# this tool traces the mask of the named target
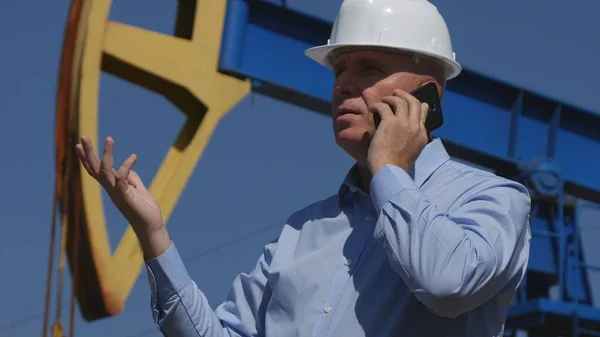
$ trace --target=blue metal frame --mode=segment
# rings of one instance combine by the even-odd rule
[[[531,224],[533,233],[532,252],[528,273],[507,321],[507,329],[524,328],[550,336],[559,335],[547,329],[561,317],[568,318],[570,323],[560,323],[576,335],[591,327],[600,331],[600,310],[593,308],[587,274],[589,267],[582,258],[577,221],[577,202],[567,198],[566,194],[600,203],[600,180],[595,176],[600,170],[600,162],[591,154],[600,153],[600,116],[552,101],[465,70],[463,74],[448,83],[444,98],[445,124],[438,132],[452,155],[494,169],[499,174],[525,182],[533,193]],[[280,5],[257,0],[229,0],[221,53],[220,70],[225,73],[251,79],[254,90],[321,113],[330,114],[330,100],[333,82],[331,72],[304,56],[306,48],[327,42],[332,24],[287,9]],[[550,300],[549,289],[558,285],[558,299]]]

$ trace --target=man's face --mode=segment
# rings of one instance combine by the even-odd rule
[[[410,93],[424,83],[424,77],[411,72],[414,68],[411,56],[379,51],[360,50],[348,52],[337,55],[334,60],[333,70],[335,79],[332,103],[333,128],[337,144],[356,160],[363,163],[366,159],[369,145],[375,130],[373,116],[368,110],[375,102],[380,102],[383,97],[392,95],[396,88]]]

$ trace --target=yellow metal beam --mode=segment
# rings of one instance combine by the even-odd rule
[[[78,76],[74,81],[71,101],[76,102],[73,129],[73,134],[89,136],[95,144],[99,144],[98,125],[98,103],[100,76],[103,70],[163,95],[187,115],[187,120],[163,161],[149,188],[159,203],[166,223],[220,119],[251,91],[249,82],[221,74],[217,70],[227,0],[199,1],[191,6],[196,10],[190,39],[166,35],[108,20],[111,4],[109,0],[86,0],[87,10],[83,11],[86,16],[76,28],[83,42],[72,65]],[[69,251],[71,262],[73,254],[78,253],[81,264],[78,277],[81,283],[78,294],[82,315],[88,320],[95,320],[120,313],[144,263],[137,239],[131,228],[127,228],[113,255],[110,248],[100,185],[91,177],[85,174],[80,164],[76,176],[80,177],[84,229],[80,238],[80,251]],[[179,6],[188,6],[191,2],[182,1]]]
[[[116,22],[108,22],[106,29],[104,52],[135,67],[171,82],[181,84],[193,82],[193,76],[199,74],[191,68],[195,63],[192,43],[188,40],[171,36]]]

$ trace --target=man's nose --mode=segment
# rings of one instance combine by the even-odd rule
[[[359,95],[360,91],[359,87],[353,79],[350,74],[341,74],[335,81],[335,87],[334,85],[335,94],[340,96],[344,98],[355,97]]]

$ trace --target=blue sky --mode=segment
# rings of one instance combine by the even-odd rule
[[[278,234],[278,225],[293,211],[335,192],[352,162],[334,143],[328,118],[257,94],[250,94],[219,125],[170,219],[169,229],[183,256],[187,257],[190,273],[214,306],[222,300],[236,274],[251,268],[264,245]],[[43,304],[54,175],[54,110],[59,57],[68,5],[67,1],[30,1],[4,0],[0,6],[0,39],[3,43],[0,53],[0,130],[5,158],[0,166],[3,234],[0,238],[0,264],[4,270],[0,285],[0,328],[24,317],[34,317],[10,331],[0,329],[0,336],[31,336],[41,333]],[[464,65],[489,76],[496,76],[505,81],[535,87],[537,91],[569,101],[577,101],[590,110],[600,110],[585,81],[600,77],[600,65],[573,61],[600,57],[600,44],[578,43],[592,39],[591,16],[600,6],[588,0],[578,0],[567,7],[560,7],[563,2],[534,0],[500,30],[497,24],[486,19],[490,11],[506,15],[515,15],[516,0],[487,2],[460,0],[455,7],[437,0],[455,34],[455,44]],[[102,75],[100,100],[100,134],[113,136],[116,143],[116,163],[134,151],[138,154],[137,169],[145,183],[149,183],[183,121],[182,114],[161,97],[108,75]],[[77,320],[76,335],[125,337],[152,330],[146,274],[142,271],[121,315],[93,323]],[[129,1],[114,1],[112,19],[164,32],[170,32],[176,1]],[[558,18],[558,13],[577,13],[582,20],[556,28],[548,24],[551,20],[540,18],[535,22],[522,13],[535,13],[539,1]],[[288,0],[288,6],[330,18],[340,1]],[[127,224],[105,197],[108,227],[113,248]],[[594,242],[599,230],[586,220],[587,241]],[[473,31],[471,25],[488,22],[482,30]],[[597,211],[586,211],[585,220],[598,216]],[[551,37],[561,48],[542,41]],[[67,280],[65,286],[68,294],[71,285]],[[160,336],[155,332],[139,336]],[[64,310],[63,317],[66,324],[68,312]]]

